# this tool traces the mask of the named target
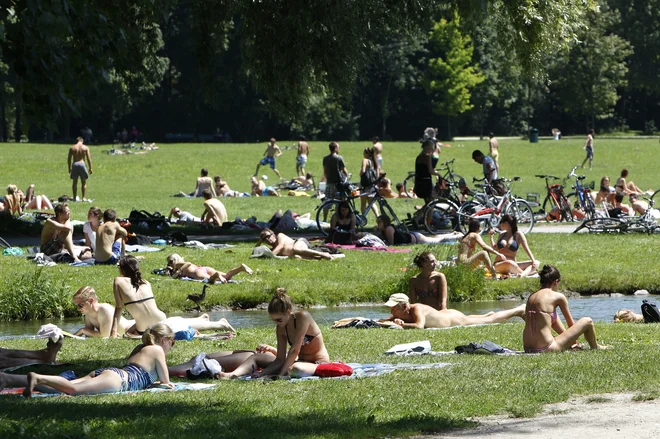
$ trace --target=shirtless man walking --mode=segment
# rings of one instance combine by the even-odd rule
[[[495,137],[493,132],[489,132],[489,153],[490,157],[494,160],[496,168],[498,173],[500,172],[499,163],[499,145],[498,141]]]
[[[74,200],[77,200],[77,190],[78,178],[80,178],[82,186],[82,200],[86,202],[86,181],[93,172],[92,167],[91,153],[88,147],[84,145],[82,136],[77,138],[77,143],[70,148],[69,151],[67,160],[70,177],[73,181],[72,188]],[[84,160],[86,159],[90,170],[88,170]]]
[[[390,296],[389,300],[384,304],[391,309],[392,314],[389,318],[378,320],[381,322],[390,321],[406,329],[443,328],[445,327],[500,323],[515,316],[523,318],[526,305],[524,304],[512,309],[495,312],[491,312],[484,315],[466,315],[457,310],[451,309],[437,310],[430,306],[420,303],[410,304],[409,298],[406,294],[398,293]]]
[[[317,251],[309,249],[309,244],[306,239],[300,238],[295,240],[282,233],[277,234],[266,227],[260,234],[261,241],[265,242],[272,247],[272,253],[277,256],[284,256],[305,259],[321,259],[332,260],[333,256],[327,253]]]
[[[60,203],[54,207],[55,219],[47,219],[42,230],[40,251],[46,255],[52,257],[55,262],[81,262],[72,241],[73,227],[70,221],[70,210],[67,203]]]
[[[373,147],[375,151],[375,157],[378,163],[378,167],[381,171],[382,173],[383,159],[382,155],[383,151],[383,146],[381,142],[380,141],[379,137],[373,137],[372,139]]]
[[[296,175],[300,177],[306,175],[305,169],[305,165],[307,164],[309,152],[310,152],[310,148],[306,141],[305,136],[300,136],[300,139],[298,143],[298,154],[296,160]]]
[[[213,197],[212,193],[209,189],[205,189],[202,193],[204,200],[204,206],[205,210],[201,216],[201,222],[209,224],[214,223],[218,226],[222,226],[223,223],[227,221],[228,217],[225,207],[221,201]]]
[[[275,162],[275,158],[281,156],[282,152],[280,148],[276,144],[276,138],[271,138],[268,145],[263,157],[258,164],[255,172],[254,176],[257,176],[260,166],[265,165],[270,165],[271,169],[275,172],[280,179],[282,179],[280,172],[276,169]]]
[[[125,251],[124,240],[128,235],[126,230],[116,222],[116,211],[109,209],[103,213],[104,222],[99,227],[96,234],[96,245],[95,260],[97,264],[113,265],[117,263]]]

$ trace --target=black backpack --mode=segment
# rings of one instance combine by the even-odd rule
[[[128,220],[134,228],[137,227],[138,229],[143,228],[146,223],[146,228],[150,230],[159,230],[164,227],[167,222],[167,218],[163,216],[160,212],[151,213],[145,210],[141,210],[133,209],[130,213]]]
[[[641,309],[645,324],[646,323],[656,323],[660,322],[660,312],[657,307],[655,303],[651,303],[647,300],[643,300],[643,304],[641,305]]]

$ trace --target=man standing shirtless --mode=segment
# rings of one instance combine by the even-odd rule
[[[522,318],[524,316],[526,304],[524,304],[512,309],[489,313],[484,315],[466,315],[459,311],[454,309],[437,310],[430,306],[421,303],[411,304],[408,296],[402,293],[398,293],[390,296],[389,300],[384,304],[391,309],[392,314],[389,318],[379,320],[380,322],[391,321],[405,329],[443,328],[445,327],[500,323],[510,318],[518,316]]]
[[[77,143],[70,148],[67,159],[70,176],[73,181],[72,187],[74,200],[77,200],[77,190],[78,178],[80,178],[82,186],[82,200],[86,202],[86,182],[89,177],[89,175],[93,173],[92,166],[91,153],[88,147],[84,145],[82,136],[77,138]],[[89,168],[89,172],[85,163],[86,158]]]
[[[127,231],[116,222],[116,211],[109,209],[103,213],[104,222],[99,227],[96,234],[96,247],[95,258],[96,264],[115,265],[124,253],[124,240],[127,236]]]
[[[221,201],[213,197],[210,189],[205,189],[202,193],[204,200],[204,206],[205,210],[201,216],[201,222],[209,224],[214,223],[218,226],[222,226],[223,222],[226,222],[228,218],[225,207]]]
[[[490,157],[494,160],[497,171],[499,174],[499,145],[498,141],[495,137],[493,132],[489,132],[489,153]]]
[[[276,144],[276,138],[271,138],[264,154],[264,158],[258,163],[254,176],[257,176],[260,166],[265,165],[270,165],[271,169],[275,172],[280,179],[282,179],[280,172],[276,169],[275,162],[275,158],[281,156],[282,152],[280,148]]]
[[[310,148],[306,141],[305,136],[301,136],[298,145],[298,154],[296,160],[296,176],[305,176],[305,165],[307,164],[309,152],[310,152]]]
[[[372,139],[373,147],[375,151],[375,157],[378,163],[378,167],[381,171],[382,173],[383,159],[382,155],[383,151],[383,146],[379,139],[379,137],[373,137]]]
[[[72,241],[73,227],[70,221],[70,210],[67,203],[60,203],[54,207],[55,219],[47,219],[42,230],[40,251],[46,255],[51,257],[56,262],[81,262]]]

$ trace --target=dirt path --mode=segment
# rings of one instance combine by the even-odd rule
[[[602,395],[576,398],[565,402],[546,406],[540,415],[534,418],[512,418],[500,416],[472,419],[479,424],[476,428],[453,431],[439,435],[416,436],[416,439],[468,438],[508,439],[532,437],[536,439],[567,439],[571,438],[584,439],[596,438],[601,439],[647,439],[660,437],[660,400],[637,402],[632,400],[633,394],[607,394]]]

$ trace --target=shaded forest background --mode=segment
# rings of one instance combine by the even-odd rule
[[[657,130],[660,86],[660,0],[604,0],[588,3],[565,0],[522,12],[515,1],[366,1],[337,6],[331,1],[314,2],[314,8],[301,1],[272,1],[255,8],[255,2],[221,1],[146,1],[139,6],[123,1],[93,7],[80,0],[43,2],[16,0],[0,11],[0,138],[4,140],[69,141],[89,126],[96,142],[110,142],[121,130],[137,127],[146,141],[163,141],[169,133],[184,133],[205,141],[220,128],[235,142],[264,140],[270,137],[357,140],[379,136],[383,139],[408,140],[419,138],[424,126],[439,127],[442,139],[460,135],[526,135],[532,126],[547,136],[554,127],[564,134],[581,133],[592,127],[599,133],[633,131],[652,135]]]

